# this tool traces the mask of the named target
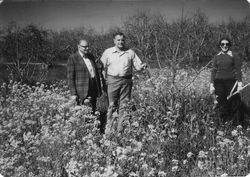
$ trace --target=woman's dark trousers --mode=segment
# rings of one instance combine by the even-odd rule
[[[215,93],[217,97],[218,104],[217,109],[218,109],[220,118],[223,123],[230,121],[237,125],[242,124],[240,125],[244,124],[244,111],[242,105],[241,99],[239,94],[237,94],[233,96],[229,99],[227,99],[236,81],[235,79],[216,79],[214,83],[215,89]],[[234,90],[234,93],[237,89],[237,86]]]

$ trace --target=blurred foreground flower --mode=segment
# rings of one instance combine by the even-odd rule
[[[189,158],[194,154],[191,152],[189,152],[187,155],[188,159]]]
[[[228,177],[228,175],[229,174],[225,173],[220,176],[222,177]]]
[[[232,136],[237,136],[238,134],[237,130],[234,130],[231,132]]]
[[[159,177],[166,177],[166,173],[163,171],[159,171],[158,174]]]
[[[176,172],[178,170],[178,166],[173,166],[172,168],[172,172]]]

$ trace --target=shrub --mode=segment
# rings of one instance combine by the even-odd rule
[[[127,114],[124,124],[124,129],[120,135],[113,131],[109,137],[99,134],[97,117],[90,114],[91,110],[85,106],[77,106],[68,101],[69,94],[67,86],[63,82],[56,86],[52,84],[48,86],[41,84],[30,86],[15,82],[1,85],[0,138],[0,171],[5,176],[61,176],[65,170],[72,176],[100,177],[121,176],[155,177],[174,176],[216,176],[225,174],[234,175],[245,175],[249,170],[249,129],[244,129],[240,126],[234,127],[229,124],[217,126],[215,122],[218,118],[213,109],[213,101],[208,93],[209,79],[209,70],[205,69],[197,77],[194,70],[177,70],[174,85],[171,79],[173,75],[168,68],[160,70],[151,70],[151,77],[136,74],[134,79],[133,98],[126,106]],[[245,82],[249,82],[248,71],[244,69]]]

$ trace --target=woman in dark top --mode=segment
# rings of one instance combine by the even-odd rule
[[[229,99],[226,98],[230,93],[235,84],[237,84],[234,91],[242,89],[242,71],[241,73],[242,62],[238,55],[230,50],[231,45],[231,41],[226,38],[222,38],[219,42],[220,49],[221,49],[219,53],[212,59],[212,65],[210,91],[211,94],[215,93],[218,103],[217,107],[219,111],[220,118],[224,123],[233,119],[233,122],[237,124],[242,124],[244,119],[244,115],[242,113],[240,104],[241,104],[240,96],[241,95],[237,94]]]

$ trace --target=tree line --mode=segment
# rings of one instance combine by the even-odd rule
[[[198,9],[192,16],[183,16],[173,21],[169,22],[166,17],[160,14],[154,14],[144,11],[138,12],[124,20],[121,26],[111,28],[106,32],[98,33],[94,29],[82,27],[70,30],[53,31],[33,24],[30,24],[24,27],[20,27],[17,23],[13,22],[6,26],[0,28],[0,57],[6,62],[14,63],[15,68],[15,72],[26,72],[26,69],[29,68],[29,63],[44,63],[50,66],[59,63],[66,63],[68,57],[77,50],[76,46],[79,39],[83,38],[88,40],[91,45],[92,52],[98,60],[105,49],[113,45],[112,34],[116,31],[123,31],[127,37],[128,45],[135,50],[138,55],[151,67],[156,68],[163,68],[167,66],[171,67],[174,71],[184,67],[194,67],[208,63],[216,52],[218,40],[223,36],[228,36],[232,41],[234,50],[237,51],[241,58],[246,61],[250,61],[250,15],[246,16],[242,21],[234,21],[231,17],[227,22],[223,22],[215,24],[210,23],[208,17]]]

